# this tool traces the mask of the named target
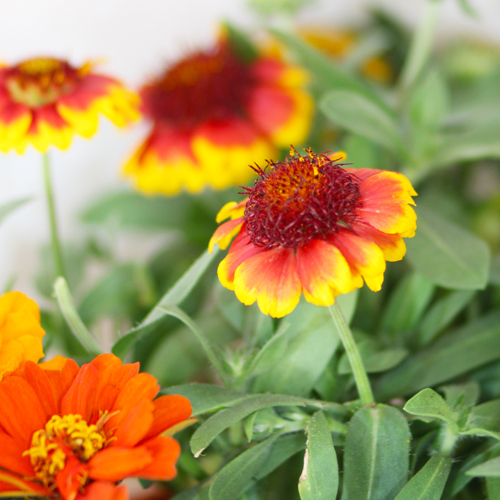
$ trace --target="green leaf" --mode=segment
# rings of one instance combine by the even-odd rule
[[[344,467],[343,500],[387,500],[395,497],[406,483],[409,469],[409,450],[410,434],[407,422],[402,413],[395,408],[383,405],[363,408],[356,413],[349,424],[344,453]]]
[[[466,291],[455,291],[450,293],[436,301],[424,317],[418,329],[418,339],[420,345],[428,344],[456,318],[456,317],[472,299],[477,292],[468,290]]]
[[[350,90],[335,90],[329,92],[322,97],[319,103],[319,107],[331,122],[349,131],[364,137],[398,154],[404,150],[403,142],[395,116],[390,113],[376,102],[368,98],[362,93]]]
[[[492,361],[500,358],[500,313],[493,313],[462,327],[454,330],[427,349],[421,351],[409,358],[393,370],[382,376],[375,387],[375,392],[379,401],[414,393],[423,388],[437,385]]]
[[[385,104],[383,100],[361,81],[354,76],[343,69],[335,62],[299,38],[288,32],[275,30],[271,30],[272,34],[287,46],[302,66],[312,73],[315,78],[317,85],[324,89],[337,90],[343,89],[357,92],[373,103],[373,105],[380,106],[390,113],[390,108]]]
[[[133,345],[167,314],[162,308],[172,305],[177,305],[181,303],[198,282],[217,254],[219,249],[215,248],[211,255],[206,251],[202,254],[176,283],[163,297],[153,309],[146,317],[139,326],[133,329],[117,341],[111,351],[118,357],[123,358]]]
[[[338,490],[339,480],[337,459],[330,430],[323,411],[317,411],[312,417],[307,429],[307,447],[304,460],[304,465],[302,473],[300,477],[298,486],[301,500],[330,500],[335,498]]]
[[[477,13],[474,9],[470,4],[469,0],[458,0],[458,3],[462,10],[467,14],[472,17],[477,17]]]
[[[228,22],[223,22],[222,27],[224,34],[227,35],[230,47],[231,47],[240,60],[248,64],[252,63],[258,56],[258,51],[247,35]]]
[[[448,112],[449,108],[449,97],[445,82],[440,74],[435,68],[426,73],[413,92],[410,102],[410,114],[412,121],[416,127],[424,129],[428,133],[434,134],[441,124]]]
[[[467,475],[477,477],[500,477],[500,457],[496,457],[472,468],[466,472]]]
[[[395,500],[440,500],[451,468],[452,460],[453,459],[434,454],[419,472],[414,476],[410,480],[399,493]]]
[[[401,363],[409,354],[408,350],[399,348],[376,351],[362,349],[362,343],[358,345],[365,369],[367,373],[378,373],[386,371],[393,368]],[[353,373],[350,363],[346,354],[343,354],[340,359],[338,366],[338,373],[342,375]]]
[[[256,475],[256,479],[260,480],[267,476],[283,463],[290,458],[299,452],[305,449],[306,445],[306,436],[302,433],[295,433],[291,434],[287,434],[281,437],[276,441],[274,443],[270,453],[265,462]]]
[[[285,334],[290,325],[288,322],[282,322],[279,330],[260,350],[251,362],[247,372],[249,377],[268,371],[281,361],[288,345],[288,340]]]
[[[196,416],[225,407],[231,406],[247,398],[253,396],[245,394],[231,391],[221,387],[209,384],[194,383],[183,385],[173,386],[162,390],[161,394],[178,394],[183,396],[190,400],[192,407],[192,416]]]
[[[255,477],[260,468],[263,466],[270,453],[271,448],[278,435],[275,435],[256,445],[246,450],[237,457],[222,468],[216,475],[209,489],[210,500],[234,500],[236,499],[255,484]]]
[[[28,203],[34,199],[33,197],[25,197],[5,203],[0,206],[0,224],[11,214],[18,209]]]
[[[288,345],[280,361],[269,370],[255,378],[252,388],[253,392],[266,392],[292,394],[299,396],[307,396],[327,365],[330,359],[340,344],[340,338],[331,319],[328,308],[324,307],[318,307],[304,301],[285,319],[291,325],[287,332]]]
[[[341,144],[341,150],[348,152],[347,162],[352,163],[352,168],[370,168],[374,169],[380,167],[380,154],[376,145],[371,141],[359,135],[349,133]]]
[[[490,255],[489,249],[485,242],[461,228],[437,215],[437,214],[421,206],[417,208],[418,222],[418,227],[415,237],[406,241],[407,247],[407,258],[416,270],[435,284],[448,288],[457,289],[483,289],[487,284],[489,271]]]
[[[490,283],[497,285],[500,285],[500,254],[497,254],[492,260],[490,274]]]
[[[500,479],[493,478],[487,477],[486,480],[487,489],[488,497],[489,500],[500,500]]]
[[[400,333],[414,328],[431,299],[435,289],[433,283],[426,278],[418,274],[414,273],[401,280],[391,294],[390,299],[381,321],[381,330],[392,334],[396,333]]]
[[[469,425],[472,427],[487,429],[494,431],[500,431],[500,399],[497,399],[475,406],[472,410],[469,417]]]
[[[410,399],[405,405],[403,409],[407,412],[413,415],[433,418],[442,420],[452,425],[457,430],[457,423],[446,401],[437,393],[430,388],[426,388]]]
[[[283,395],[271,394],[263,395],[257,394],[247,398],[246,400],[230,408],[220,411],[211,417],[205,422],[194,432],[190,443],[193,454],[197,457],[213,440],[213,439],[235,422],[239,422],[252,413],[261,409],[279,406],[303,406],[312,402],[298,397]]]

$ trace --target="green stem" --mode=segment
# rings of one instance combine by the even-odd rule
[[[100,346],[85,326],[77,312],[72,299],[67,283],[63,277],[60,277],[55,280],[54,286],[55,294],[62,312],[75,337],[79,340],[82,345],[89,354],[96,356],[103,352]]]
[[[451,457],[453,450],[458,438],[458,433],[456,429],[449,424],[446,424],[441,430],[439,438],[439,453],[446,457]]]
[[[342,311],[337,302],[329,308],[334,322],[338,330],[351,366],[360,399],[363,406],[369,405],[374,403],[374,399],[369,380],[364,367],[362,359],[358,350],[350,329],[346,321]]]
[[[438,16],[440,0],[427,0],[427,3],[423,20],[417,29],[411,43],[408,55],[403,67],[398,85],[401,95],[404,96],[409,88],[412,86],[429,57],[433,43]]]
[[[43,162],[44,182],[46,194],[49,218],[51,234],[51,240],[55,266],[57,276],[65,277],[60,241],[58,234],[57,224],[54,199],[51,179],[49,155],[46,152],[43,156]]]

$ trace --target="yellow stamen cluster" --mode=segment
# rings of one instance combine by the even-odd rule
[[[68,454],[74,454],[83,462],[87,461],[109,443],[105,434],[97,425],[90,425],[79,415],[70,414],[62,416],[54,415],[43,429],[37,431],[33,434],[31,447],[22,455],[29,455],[37,477],[47,488],[54,488],[56,475],[64,469]]]

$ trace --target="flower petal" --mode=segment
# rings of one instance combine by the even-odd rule
[[[352,280],[350,268],[340,251],[334,246],[322,240],[313,240],[297,250],[297,270],[303,289],[306,300],[316,305],[329,306],[333,304],[335,297],[341,293],[346,293],[352,290]]]
[[[268,314],[274,317],[282,317],[291,312],[299,302],[301,291],[301,283],[297,273],[295,257],[293,249],[274,248],[274,249],[264,251],[250,257],[240,264],[234,274],[234,288],[237,298],[246,305],[250,305],[257,301],[259,308],[263,314]]]
[[[114,482],[119,481],[127,477],[134,475],[153,461],[151,452],[144,446],[140,446],[132,449],[121,447],[109,447],[100,451],[90,459],[88,463],[89,469],[89,477],[96,480],[110,481]]]
[[[154,438],[148,441],[144,442],[143,446],[149,451],[152,457],[152,462],[141,470],[137,472],[137,476],[142,478],[154,480],[160,480],[164,481],[173,479],[177,473],[175,465],[181,451],[179,443],[174,438],[163,436]]]
[[[129,500],[128,488],[124,485],[118,486],[112,482],[94,481],[89,484],[85,487],[84,492],[79,494],[76,498],[76,500]]]

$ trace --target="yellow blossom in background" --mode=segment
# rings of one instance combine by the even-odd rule
[[[51,145],[64,150],[69,147],[75,134],[89,138],[97,132],[100,114],[106,117],[116,125],[121,127],[138,118],[138,96],[126,89],[118,80],[94,72],[94,65],[89,62],[80,67],[73,66],[67,61],[51,57],[38,57],[22,61],[16,65],[0,67],[0,151],[5,152],[14,150],[21,155],[30,144],[40,151],[45,153]]]
[[[46,334],[40,324],[40,312],[37,304],[21,292],[8,292],[0,297],[0,378],[16,369],[25,361],[31,361],[36,362],[44,356],[42,345],[42,337]]]

